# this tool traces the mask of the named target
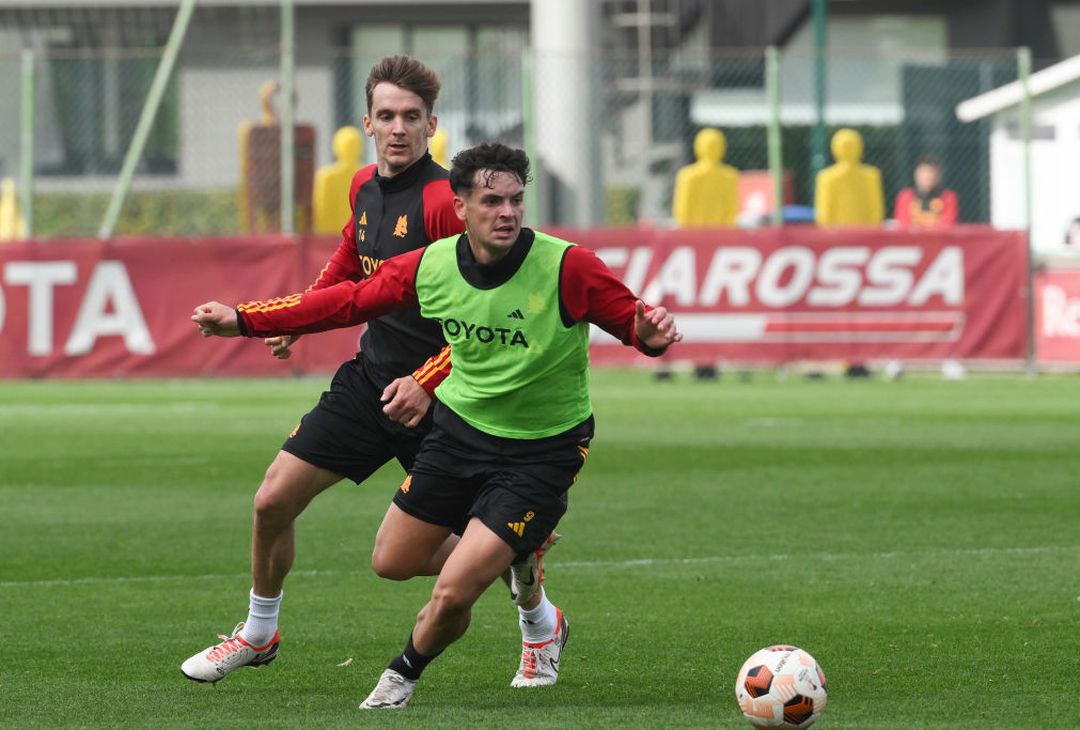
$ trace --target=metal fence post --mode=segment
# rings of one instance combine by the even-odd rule
[[[281,0],[281,53],[280,66],[283,100],[280,118],[280,199],[279,204],[281,232],[288,235],[295,234],[295,199],[294,118],[295,40],[295,10],[293,0]]]
[[[816,179],[817,173],[824,169],[828,163],[825,121],[825,111],[827,88],[827,34],[828,0],[812,0],[811,11],[813,34],[814,99],[815,119],[811,132],[811,178]]]
[[[1032,62],[1030,47],[1018,47],[1017,55],[1018,78],[1021,90],[1020,111],[1020,125],[1023,150],[1023,170],[1024,226],[1026,232],[1028,249],[1026,279],[1027,293],[1027,327],[1026,370],[1029,375],[1037,374],[1035,343],[1035,332],[1034,301],[1035,297],[1034,280],[1035,264],[1032,240],[1032,168],[1031,151],[1032,129],[1032,107],[1029,83]]]
[[[30,49],[22,50],[20,137],[20,149],[19,186],[20,208],[25,230],[25,236],[28,240],[33,237],[33,187],[34,165],[35,75],[34,52]]]
[[[104,239],[111,238],[115,230],[121,209],[131,185],[135,170],[142,154],[186,33],[189,22],[195,8],[196,0],[183,0],[176,17],[162,57],[151,85],[146,102],[142,109],[131,144],[128,148],[115,189],[99,230],[98,237]]]
[[[521,49],[521,72],[523,131],[523,141],[526,154],[530,161],[534,183],[525,187],[525,210],[531,225],[535,227],[546,225],[547,221],[543,220],[541,194],[543,182],[540,159],[536,151],[536,137],[532,57],[530,47],[527,45]]]
[[[774,202],[772,216],[772,222],[775,227],[783,224],[783,170],[780,110],[780,89],[779,56],[776,47],[770,46],[765,50],[766,86],[768,102],[767,143],[768,164],[772,185]]]

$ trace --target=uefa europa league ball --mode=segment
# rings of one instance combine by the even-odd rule
[[[804,650],[789,645],[775,645],[757,651],[741,666],[735,686],[736,698],[745,717],[754,727],[763,728],[774,727],[807,728],[817,720],[827,703],[827,681],[821,669],[813,657]]]

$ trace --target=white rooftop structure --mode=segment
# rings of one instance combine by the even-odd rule
[[[964,122],[972,122],[1019,104],[1022,98],[1021,81],[1015,81],[965,101],[956,107],[957,117]],[[1033,98],[1042,95],[1080,79],[1080,54],[1035,73],[1030,76],[1028,82],[1029,92]]]
[[[1024,97],[1020,81],[1012,82],[964,101],[956,106],[955,115],[963,122],[990,121],[990,169],[991,223],[1000,228],[1022,229],[1029,224],[1032,248],[1042,256],[1060,254],[1067,250],[1065,237],[1074,220],[1080,218],[1080,167],[1070,162],[1080,158],[1080,54],[1032,74],[1027,81],[1031,98],[1032,126],[1030,149],[1031,177],[1031,220],[1027,220],[1025,209],[1026,194],[1024,185],[1025,145],[1021,132],[1020,103]]]

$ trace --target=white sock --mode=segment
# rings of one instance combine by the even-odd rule
[[[548,599],[541,586],[541,600],[535,608],[528,610],[519,607],[520,623],[523,641],[531,643],[540,643],[554,638],[557,627],[557,613],[556,608]]]
[[[257,596],[252,589],[250,593],[249,614],[240,635],[243,639],[254,647],[262,647],[269,643],[276,633],[279,613],[283,592],[274,598],[266,598]]]

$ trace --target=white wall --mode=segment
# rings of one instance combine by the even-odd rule
[[[1032,143],[1032,245],[1039,253],[1054,253],[1064,250],[1064,236],[1071,220],[1080,216],[1080,83],[1072,85],[1035,99],[1034,122],[1035,127],[1054,127],[1054,139],[1034,139]],[[991,221],[998,228],[1020,228],[1024,227],[1023,147],[1018,139],[1011,138],[1007,126],[1017,124],[1017,109],[1011,109],[996,115],[990,141],[991,163]]]

